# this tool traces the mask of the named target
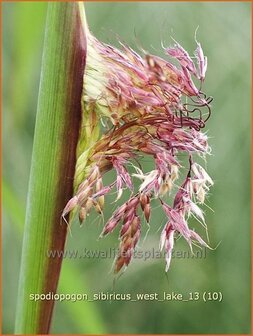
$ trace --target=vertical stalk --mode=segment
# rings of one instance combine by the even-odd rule
[[[68,200],[72,197],[76,158],[76,150],[81,122],[81,97],[86,56],[85,19],[84,10],[81,4],[76,2],[50,2],[48,6],[44,47],[36,122],[29,187],[22,255],[15,332],[19,334],[45,334],[49,332],[54,302],[53,300],[36,301],[30,300],[30,294],[56,292],[62,262],[60,258],[48,258],[47,250],[64,250],[67,231],[66,225],[61,222],[61,213]]]

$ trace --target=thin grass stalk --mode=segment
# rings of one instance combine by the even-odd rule
[[[49,332],[54,304],[54,300],[36,301],[30,300],[30,294],[56,292],[61,268],[62,258],[48,258],[47,251],[52,250],[64,250],[67,231],[67,226],[61,222],[61,213],[66,203],[73,193],[73,181],[75,172],[76,156],[76,150],[81,122],[81,98],[86,54],[85,21],[84,11],[80,3],[70,2],[61,3],[51,2],[48,6],[44,47],[34,141],[26,215],[17,307],[15,332],[19,334],[45,334]]]

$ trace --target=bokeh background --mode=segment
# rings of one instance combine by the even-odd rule
[[[114,44],[117,34],[135,49],[138,41],[144,48],[162,56],[161,40],[167,45],[172,43],[170,36],[174,37],[189,51],[194,51],[194,32],[199,25],[198,35],[209,61],[205,91],[214,97],[212,116],[207,127],[214,154],[208,158],[208,171],[215,181],[207,203],[214,211],[205,208],[211,244],[215,249],[206,253],[206,259],[173,259],[167,278],[164,271],[165,263],[163,259],[135,260],[124,274],[114,285],[111,271],[112,259],[64,259],[59,291],[65,293],[81,293],[110,292],[114,290],[119,293],[152,293],[175,292],[186,294],[190,292],[220,291],[224,294],[222,302],[124,302],[62,302],[56,304],[52,328],[52,333],[210,333],[250,333],[250,131],[250,59],[251,41],[250,30],[250,3],[211,3],[140,2],[130,3],[108,2],[101,3],[91,2],[86,4],[87,17],[91,31],[101,40]],[[3,3],[3,183],[3,333],[13,333],[27,191],[33,139],[47,3],[20,2],[12,3]],[[110,247],[116,248],[118,243],[116,231],[112,236],[98,241],[103,222],[92,217],[81,229],[77,224],[72,226],[72,237],[68,238],[67,249],[77,249],[106,250]],[[165,219],[158,207],[153,214],[150,229],[146,239],[141,244],[141,249],[157,249],[159,238],[159,230]],[[176,250],[188,250],[186,243],[182,239],[176,243]],[[108,218],[113,206],[108,206],[104,217]],[[192,220],[191,225],[202,232],[198,223]]]

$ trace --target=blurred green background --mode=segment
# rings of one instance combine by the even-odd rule
[[[214,97],[212,117],[207,127],[214,154],[208,158],[208,171],[215,181],[207,204],[214,209],[214,213],[206,208],[206,213],[211,245],[219,248],[208,252],[205,259],[173,259],[167,278],[164,271],[165,263],[163,259],[134,260],[129,268],[113,287],[113,276],[111,272],[112,259],[64,259],[59,291],[65,293],[91,293],[115,290],[120,293],[150,293],[175,292],[186,294],[190,292],[219,291],[223,293],[223,302],[108,302],[62,302],[56,304],[52,328],[52,333],[210,333],[250,333],[250,163],[250,62],[251,38],[250,33],[251,7],[250,3],[183,3],[163,2],[147,3],[143,2],[127,3],[110,2],[104,3],[91,2],[86,4],[87,19],[92,32],[103,41],[114,43],[116,34],[136,49],[136,39],[147,50],[162,55],[161,40],[166,45],[171,43],[171,34],[190,52],[194,50],[194,31],[199,25],[198,38],[201,42],[209,62],[205,88],[205,92]],[[20,2],[12,3],[3,3],[3,184],[3,333],[13,333],[26,199],[33,139],[47,3]],[[105,250],[118,244],[117,233],[98,241],[102,226],[102,222],[92,218],[82,227],[73,224],[72,237],[68,238],[67,249],[96,249]],[[145,241],[141,243],[141,249],[157,248],[160,234],[159,229],[166,219],[158,207],[153,214],[150,230]],[[188,250],[186,243],[181,239],[176,245],[177,250]],[[104,217],[108,218],[112,210],[109,203]],[[192,219],[191,225],[201,232],[199,224]]]

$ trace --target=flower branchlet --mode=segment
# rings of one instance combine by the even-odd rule
[[[83,134],[86,138],[80,141],[77,164],[76,191],[75,196],[69,201],[64,210],[62,216],[74,210],[78,210],[80,223],[84,221],[93,207],[101,215],[105,202],[104,198],[114,187],[117,192],[117,202],[126,188],[130,190],[131,195],[129,200],[117,208],[104,227],[101,236],[109,235],[121,222],[119,254],[115,263],[115,273],[128,266],[141,234],[141,210],[146,221],[150,221],[152,199],[158,198],[167,217],[167,221],[161,234],[160,248],[166,250],[166,272],[169,268],[176,235],[182,235],[192,249],[192,243],[208,247],[205,241],[194,231],[189,228],[188,219],[192,214],[205,226],[204,214],[198,204],[203,204],[207,193],[213,181],[204,169],[194,161],[194,155],[204,156],[211,153],[206,134],[201,131],[211,114],[210,104],[213,99],[202,92],[202,88],[207,68],[207,60],[199,41],[193,58],[176,42],[173,47],[165,48],[166,55],[178,61],[178,68],[167,60],[145,53],[143,57],[121,42],[121,50],[102,43],[90,35],[88,41],[88,53],[87,66],[84,78],[83,105],[85,118]],[[179,153],[183,153],[189,157],[189,170],[182,185],[177,187],[175,182],[183,168],[179,160]],[[137,162],[144,154],[154,159],[154,169],[146,174]],[[103,185],[103,175],[110,170],[116,171],[116,180],[108,186]],[[174,198],[173,205],[169,206],[165,200],[173,188],[178,188]],[[104,132],[99,137],[99,120],[103,121]],[[139,189],[135,190],[133,181],[134,177],[140,180]],[[129,165],[135,169],[135,173],[129,173]],[[199,89],[194,82],[199,82]]]

